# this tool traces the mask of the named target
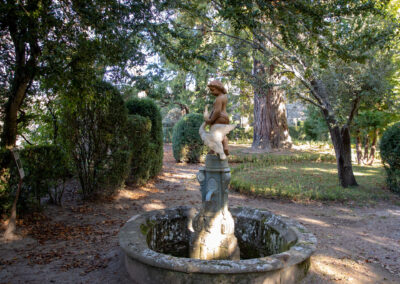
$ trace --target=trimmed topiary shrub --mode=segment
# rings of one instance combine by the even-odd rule
[[[63,140],[68,151],[73,160],[74,164],[80,183],[83,197],[87,199],[110,196],[124,183],[129,172],[129,168],[131,157],[131,144],[128,140],[127,125],[127,111],[122,98],[118,90],[109,83],[100,81],[91,89],[81,95],[78,103],[68,101],[69,97],[72,100],[75,93],[70,96],[65,98],[62,116],[62,123],[61,132]]]
[[[185,115],[174,127],[173,132],[172,144],[173,148],[173,153],[174,157],[177,162],[185,161],[191,163],[198,163],[202,154],[205,150],[205,147],[201,138],[199,134],[199,129],[202,123],[204,122],[203,115],[194,113]]]
[[[380,144],[380,152],[383,164],[386,170],[387,176],[387,182],[389,189],[397,193],[400,193],[400,122],[393,125],[386,130],[383,134]]]
[[[153,100],[145,98],[146,99],[133,98],[126,103],[129,115],[139,115],[147,118],[151,121],[150,136],[148,146],[150,149],[146,156],[142,159],[136,160],[133,167],[130,172],[135,176],[134,170],[138,170],[142,172],[136,175],[140,177],[145,177],[143,173],[148,171],[150,178],[157,176],[162,169],[163,155],[163,144],[162,121],[160,110]],[[131,140],[132,145],[135,149],[136,147],[137,140]],[[140,164],[141,160],[145,164]],[[137,151],[141,151],[140,147]],[[142,182],[146,180],[142,178]]]
[[[130,115],[128,119],[128,125],[129,141],[134,141],[134,144],[132,146],[132,156],[130,168],[130,173],[126,181],[128,183],[139,184],[144,184],[150,177],[151,164],[155,159],[155,157],[150,157],[156,153],[151,153],[150,149],[151,141],[151,122],[149,118],[138,115]]]

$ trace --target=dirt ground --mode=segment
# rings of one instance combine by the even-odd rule
[[[106,202],[90,203],[83,203],[75,199],[72,194],[78,185],[71,184],[62,207],[48,206],[44,212],[19,222],[19,237],[11,241],[0,240],[0,283],[131,283],[123,265],[122,254],[119,248],[117,235],[120,227],[133,215],[145,211],[183,205],[200,206],[201,200],[198,183],[195,178],[199,165],[177,164],[173,159],[170,146],[166,146],[163,172],[159,178],[145,187],[124,189],[113,199]],[[382,202],[369,207],[360,207],[353,203],[344,204],[311,202],[306,204],[243,195],[232,192],[229,198],[230,206],[245,206],[267,209],[275,213],[296,219],[316,235],[318,242],[318,248],[312,259],[312,263],[309,274],[301,283],[400,283],[400,206],[392,202]]]

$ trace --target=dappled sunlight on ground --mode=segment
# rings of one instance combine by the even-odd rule
[[[331,227],[331,225],[326,223],[327,222],[324,222],[320,220],[304,217],[298,217],[297,219],[300,221],[310,223],[321,226],[326,227]]]
[[[376,269],[371,265],[367,267],[360,263],[350,258],[342,257],[344,258],[339,259],[329,256],[323,255],[319,255],[312,258],[312,265],[310,271],[311,274],[319,274],[321,275],[329,281],[336,283],[350,283],[354,284],[377,283],[385,283],[383,277],[375,272]],[[355,275],[349,275],[348,271],[350,269],[359,272]],[[318,282],[312,282],[312,275],[310,275],[308,281],[303,283],[316,283]],[[326,283],[325,281],[319,283]]]
[[[166,207],[162,200],[153,199],[149,201],[151,202],[143,205],[143,209],[146,211],[154,210],[158,210],[165,209]]]
[[[336,174],[337,172],[336,168],[330,169],[322,169],[317,167],[313,168],[308,168],[302,167],[300,168],[299,166],[299,170],[311,172],[320,172],[332,174]],[[315,164],[316,166],[319,164]]]
[[[144,197],[148,196],[148,194],[144,192],[140,191],[126,190],[125,188],[124,190],[120,190],[118,194],[115,198],[116,200],[125,199],[135,200],[144,198]]]

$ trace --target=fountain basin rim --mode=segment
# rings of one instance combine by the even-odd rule
[[[314,235],[298,222],[285,217],[276,215],[265,209],[257,209],[242,207],[230,208],[232,215],[261,216],[273,216],[273,222],[280,222],[284,223],[288,226],[288,230],[295,234],[297,238],[297,242],[288,250],[284,252],[265,257],[241,260],[204,260],[172,256],[154,251],[149,248],[145,237],[141,232],[140,225],[144,223],[153,216],[167,213],[185,214],[195,216],[196,210],[187,206],[180,206],[161,210],[154,210],[133,216],[123,227],[120,231],[119,236],[119,243],[126,256],[148,265],[164,269],[189,273],[226,274],[230,274],[260,272],[266,272],[280,269],[297,264],[309,258],[316,250],[317,241]]]

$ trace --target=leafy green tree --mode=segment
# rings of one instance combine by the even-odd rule
[[[258,55],[255,43],[253,44],[254,36],[249,41],[245,38],[247,34],[251,34],[251,30],[240,31],[230,22],[220,17],[214,3],[209,1],[182,1],[177,4],[179,13],[179,20],[176,24],[178,29],[182,30],[198,39],[196,43],[198,47],[181,45],[183,49],[187,47],[195,50],[194,54],[205,62],[208,67],[203,67],[198,59],[194,66],[200,66],[209,73],[208,78],[216,77],[223,78],[232,88],[234,96],[230,96],[231,105],[236,115],[241,114],[253,118],[254,124],[254,133],[253,148],[268,148],[291,147],[291,141],[288,130],[283,89],[279,87],[283,77],[274,62]],[[239,100],[243,109],[239,109]],[[196,82],[202,81],[196,77]],[[201,38],[203,43],[198,43]],[[193,72],[197,75],[201,72]],[[202,97],[196,94],[197,98]],[[185,45],[189,41],[184,41]],[[203,78],[207,78],[207,74]]]
[[[311,105],[307,107],[307,113],[306,111],[307,116],[306,120],[304,122],[304,131],[306,135],[305,139],[308,139],[316,141],[327,141],[329,137],[329,131],[326,123],[320,111],[315,107]]]
[[[328,126],[336,154],[339,180],[343,187],[357,185],[351,165],[350,127],[360,103],[363,99],[362,92],[355,92],[350,96],[343,96],[334,89],[328,89],[326,75],[341,74],[334,70],[340,68],[340,63],[363,62],[371,55],[371,50],[384,48],[394,34],[395,24],[391,18],[384,15],[384,4],[370,1],[361,2],[357,1],[338,1],[320,2],[316,5],[315,1],[304,0],[289,2],[285,1],[275,2],[242,1],[238,3],[233,1],[214,1],[220,16],[230,21],[240,30],[249,29],[254,40],[248,38],[264,57],[268,56],[272,57],[287,75],[288,79],[295,79],[303,87],[298,90],[292,90],[296,97],[314,105],[320,109]],[[269,46],[275,47],[272,52]],[[332,63],[334,68],[328,68]],[[368,84],[363,87],[369,88]]]
[[[0,1],[0,23],[2,40],[0,46],[0,59],[3,66],[0,70],[1,82],[1,97],[2,107],[1,116],[4,123],[1,136],[1,147],[13,148],[18,132],[18,125],[25,102],[31,96],[30,92],[39,80],[46,79],[45,88],[54,88],[54,84],[71,81],[74,75],[70,70],[75,65],[82,61],[93,63],[104,69],[108,68],[113,73],[108,73],[109,79],[118,79],[128,68],[136,65],[144,59],[140,46],[145,30],[154,25],[151,20],[157,16],[159,1],[146,2],[142,1],[77,1],[28,0],[30,1]],[[156,32],[154,27],[151,32]]]

